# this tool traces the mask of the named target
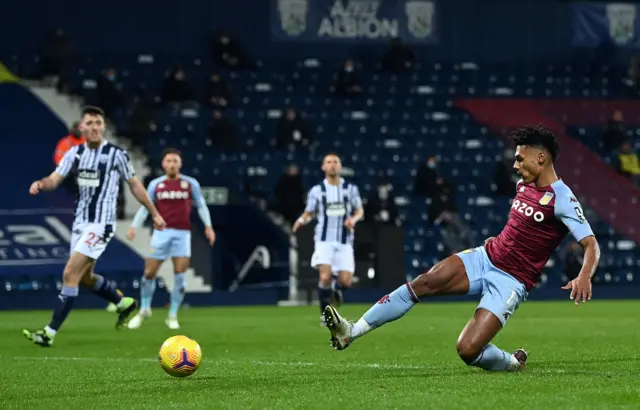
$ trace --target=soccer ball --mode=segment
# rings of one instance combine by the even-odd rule
[[[194,340],[186,336],[179,335],[168,338],[162,345],[159,352],[159,361],[164,371],[168,374],[175,377],[184,377],[189,376],[196,371],[200,363],[202,355],[200,345]]]

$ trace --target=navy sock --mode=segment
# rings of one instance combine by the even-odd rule
[[[72,287],[64,286],[61,291],[58,297],[58,304],[54,310],[52,318],[50,323],[48,327],[56,331],[60,328],[63,323],[72,309],[79,292],[78,287]]]
[[[117,305],[121,301],[122,297],[118,293],[115,287],[110,283],[101,275],[95,274],[96,278],[96,283],[95,281],[93,292],[97,295],[108,301]]]
[[[319,300],[321,313],[325,311],[324,310],[331,302],[331,295],[332,291],[330,285],[325,285],[319,284],[318,287],[318,298]]]

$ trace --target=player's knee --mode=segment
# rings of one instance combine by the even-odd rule
[[[318,270],[319,270],[319,282],[323,285],[330,285],[331,283],[332,277],[332,273],[330,267],[322,266],[320,266]]]
[[[145,279],[151,280],[155,278],[157,273],[155,270],[146,268],[144,272],[144,275]]]
[[[456,348],[459,356],[465,363],[469,365],[477,358],[481,351],[482,346],[477,346],[474,342],[466,338],[462,338],[457,341]]]
[[[352,280],[351,275],[347,275],[349,276],[343,276],[339,277],[338,281],[341,287],[344,288],[351,288],[352,284]]]

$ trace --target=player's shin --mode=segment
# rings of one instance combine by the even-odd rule
[[[169,318],[176,318],[179,309],[182,304],[186,290],[186,273],[176,273],[174,280],[174,286],[171,295],[171,300],[169,314]]]
[[[48,326],[45,327],[45,331],[50,337],[54,337],[72,309],[79,292],[78,287],[63,286],[63,287],[58,297],[58,303],[54,310],[51,321]]]
[[[410,283],[406,283],[390,294],[383,297],[364,314],[354,325],[351,332],[351,338],[353,340],[384,324],[398,319],[408,312],[419,300],[415,294]]]
[[[146,311],[150,311],[153,297],[156,287],[156,277],[148,278],[143,275],[141,282],[140,291],[141,301],[140,299],[141,306],[141,310]]]
[[[520,364],[516,358],[510,353],[500,349],[492,344],[487,344],[476,358],[472,361],[467,363],[468,365],[477,367],[491,371],[515,371],[520,368]]]
[[[118,292],[116,288],[102,276],[98,274],[94,274],[95,280],[93,292],[97,295],[116,305],[120,304],[122,297]]]
[[[331,284],[325,284],[321,282],[318,285],[318,300],[319,300],[321,315],[324,310],[331,302],[332,291]]]

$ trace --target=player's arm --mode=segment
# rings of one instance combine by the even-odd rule
[[[198,214],[198,215],[205,226],[205,235],[212,247],[215,242],[216,237],[215,232],[212,227],[211,215],[207,204],[201,192],[201,187],[197,180],[192,178],[188,178],[191,185],[193,203],[195,204]]]
[[[319,194],[316,186],[309,191],[307,198],[307,202],[306,207],[304,211],[294,224],[291,230],[295,233],[300,227],[305,225],[310,222],[315,214],[318,204],[318,198]]]
[[[71,172],[77,152],[77,147],[74,147],[65,154],[55,170],[50,175],[32,183],[29,191],[31,195],[36,195],[41,191],[54,191],[61,183],[67,175]]]
[[[582,208],[573,195],[560,195],[556,198],[555,209],[556,215],[565,225],[576,240],[584,249],[583,266],[578,276],[562,288],[566,290],[571,290],[570,299],[574,300],[577,305],[581,299],[583,303],[592,298],[592,292],[591,279],[594,274],[599,262],[600,256],[600,249],[595,236],[589,224],[584,215]]]
[[[363,219],[364,215],[364,210],[361,197],[358,188],[353,184],[351,189],[353,190],[351,197],[352,197],[352,208],[354,209],[353,213],[349,219],[345,220],[345,226],[351,229],[355,228],[356,223]]]
[[[140,206],[134,217],[130,228],[127,234],[127,239],[131,240],[135,237],[136,229],[141,227],[144,223],[149,215],[149,211],[144,206]],[[158,179],[151,181],[147,188],[147,194],[151,201],[155,203],[155,191],[157,184],[159,180]]]
[[[115,158],[116,167],[121,171],[122,178],[126,180],[132,193],[138,202],[142,204],[152,216],[155,228],[159,230],[164,229],[166,223],[159,213],[140,180],[136,177],[134,168],[127,153],[122,151],[116,153]]]

